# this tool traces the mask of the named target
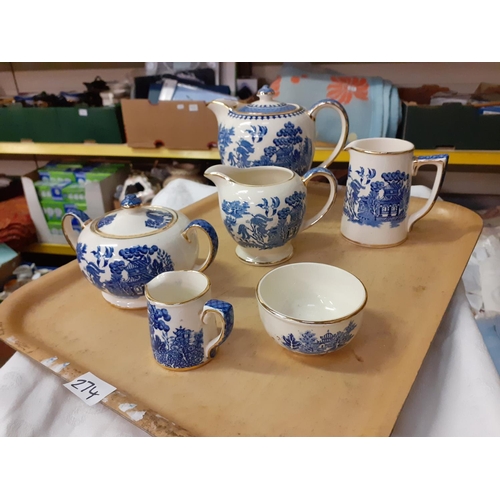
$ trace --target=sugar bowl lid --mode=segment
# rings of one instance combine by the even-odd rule
[[[177,213],[171,209],[153,206],[147,206],[143,207],[141,199],[136,194],[132,194],[126,196],[121,203],[121,209],[116,210],[108,213],[102,217],[93,220],[91,226],[92,231],[104,237],[124,239],[142,237],[158,233],[171,227],[177,220]]]
[[[303,111],[302,107],[296,104],[290,104],[284,103],[274,100],[275,93],[273,89],[266,85],[265,84],[257,93],[258,100],[252,103],[244,105],[232,110],[234,114],[243,116],[248,115],[265,115],[267,116],[289,114]]]

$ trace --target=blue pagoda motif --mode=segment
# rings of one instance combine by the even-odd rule
[[[349,183],[344,203],[343,212],[351,222],[362,225],[368,225],[372,227],[379,227],[385,222],[389,222],[392,227],[398,227],[406,218],[410,195],[410,183],[409,174],[399,171],[381,173],[382,181],[373,181],[376,175],[376,169],[360,167],[354,174],[350,164],[348,172]],[[363,191],[367,194],[362,195]]]
[[[306,354],[323,354],[335,351],[348,343],[354,336],[351,332],[355,329],[357,325],[354,321],[350,321],[344,330],[332,334],[328,329],[326,334],[322,336],[318,339],[314,333],[310,331],[303,332],[298,339],[291,333],[288,335],[283,335],[280,341],[282,345],[290,350]]]

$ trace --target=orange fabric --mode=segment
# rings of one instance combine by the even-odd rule
[[[339,77],[333,76],[329,79],[333,82],[327,88],[327,97],[338,101],[343,104],[349,104],[353,96],[361,100],[368,101],[368,94],[369,86],[367,81],[365,78],[353,77]]]
[[[4,243],[10,246],[13,250],[20,251],[27,245],[36,241],[36,229],[30,217],[28,207],[24,196],[19,196],[0,203],[0,243]]]

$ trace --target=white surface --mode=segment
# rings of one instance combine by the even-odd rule
[[[500,380],[478,330],[466,299],[464,288],[460,284],[455,293],[396,424],[393,436],[500,436]],[[145,433],[101,404],[89,407],[65,389],[60,378],[39,364],[18,353],[0,370],[0,436],[145,436]],[[193,201],[193,192],[204,193],[203,186],[179,179],[179,190],[186,192],[187,205]],[[174,192],[168,208],[180,209],[182,196]],[[420,187],[412,188],[412,195],[427,197],[430,190]]]

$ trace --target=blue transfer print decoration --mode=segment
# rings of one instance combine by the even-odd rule
[[[212,243],[213,249],[213,254],[214,258],[217,253],[219,244],[218,236],[215,230],[211,224],[206,221],[202,219],[197,219],[190,222],[186,228],[186,230],[192,227],[199,227],[205,231],[208,235]]]
[[[449,159],[449,155],[443,154],[437,154],[439,155],[434,155],[418,156],[416,159],[420,161],[424,161],[427,160],[431,161],[436,160],[442,160],[446,162],[447,163]]]
[[[87,221],[90,219],[88,215],[83,211],[79,209],[73,207],[69,207],[67,210],[67,213],[72,214],[73,214],[79,218],[82,222],[82,223]]]
[[[108,215],[100,219],[100,220],[97,225],[97,228],[100,229],[103,227],[112,223],[116,216],[116,212],[115,214]]]
[[[148,303],[148,311],[151,343],[154,355],[157,362],[170,368],[179,369],[193,367],[204,363],[203,329],[198,332],[185,328],[181,326],[172,331],[168,323],[171,319],[167,309],[155,307],[152,303]]]
[[[115,248],[111,246],[99,245],[96,249],[89,252],[86,244],[78,243],[76,248],[77,258],[80,264],[84,263],[83,271],[93,284],[103,291],[120,297],[139,297],[144,295],[144,286],[155,277],[160,274],[174,269],[170,255],[156,246],[138,245],[120,250],[115,257]]]
[[[233,306],[228,302],[212,299],[206,302],[205,307],[207,307],[219,311],[222,315],[225,323],[224,336],[219,346],[226,341],[230,334],[233,328],[234,324],[234,313]],[[217,352],[217,348],[213,348],[210,352],[210,357],[214,358]]]
[[[121,203],[121,207],[124,208],[132,208],[140,206],[142,203],[141,199],[135,194],[132,194],[125,196]]]
[[[315,334],[310,331],[303,332],[297,340],[293,334],[283,335],[280,341],[282,345],[290,350],[306,354],[323,354],[335,351],[348,343],[354,336],[351,332],[356,328],[357,324],[351,321],[345,329],[333,334],[328,330],[326,334],[322,336],[318,339]]]
[[[219,125],[219,148],[222,160],[229,165],[244,168],[260,166],[279,166],[290,169],[302,176],[309,169],[312,161],[313,148],[311,140],[303,136],[303,131],[301,127],[297,127],[289,120],[277,133],[272,146],[264,147],[263,154],[257,155],[263,150],[258,146],[268,133],[268,127],[264,125],[252,125],[245,131],[250,138],[241,138],[233,143],[234,127],[229,128]],[[255,153],[257,148],[259,152]]]
[[[170,212],[166,211],[155,210],[151,209],[152,210],[146,210],[146,215],[147,219],[145,222],[145,226],[150,228],[159,229],[164,227],[168,225],[173,220],[173,216]]]
[[[256,205],[263,212],[252,215],[249,211],[250,206],[248,202],[223,200],[221,206],[222,210],[226,215],[224,223],[228,231],[241,246],[251,248],[257,248],[263,250],[281,247],[298,234],[306,209],[305,199],[306,195],[302,192],[295,191],[292,195],[285,198],[285,202],[283,205],[279,197],[263,198],[261,203]]]
[[[406,219],[408,205],[410,197],[410,183],[409,174],[398,170],[381,174],[382,181],[373,181],[376,175],[376,169],[360,167],[354,174],[350,164],[348,172],[349,185],[347,190],[343,208],[343,212],[350,222],[373,227],[379,227],[386,222],[390,222],[391,227],[397,227]],[[366,195],[362,196],[363,191]]]
[[[225,159],[226,148],[232,144],[233,142],[234,131],[234,127],[228,128],[224,127],[223,125],[219,125],[218,130],[218,145],[221,159]]]

